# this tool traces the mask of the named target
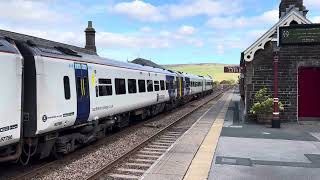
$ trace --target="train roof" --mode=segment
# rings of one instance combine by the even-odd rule
[[[104,58],[99,56],[93,51],[83,48],[62,43],[52,41],[40,38],[22,34],[3,30],[0,30],[0,36],[7,37],[16,41],[22,42],[32,49],[36,54],[41,56],[76,61],[84,63],[92,63],[110,66],[116,67],[136,70],[145,71],[156,73],[161,73],[169,75],[174,75],[176,74],[168,70],[131,63],[113,60],[113,59]]]
[[[3,37],[0,36],[0,52],[12,53],[16,54],[20,53],[19,52],[16,48]]]
[[[182,74],[187,77],[192,78],[199,79],[203,79],[203,77],[196,75],[188,73],[183,72]]]

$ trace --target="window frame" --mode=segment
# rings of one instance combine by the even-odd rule
[[[147,80],[147,92],[153,92],[154,90],[153,80]]]
[[[64,94],[65,100],[70,100],[71,98],[71,91],[70,84],[70,80],[69,76],[64,76],[63,78],[64,90]],[[67,80],[67,85],[66,83]]]
[[[100,78],[98,80],[98,85],[96,87],[96,97],[112,96],[113,94],[113,90],[112,79]],[[102,88],[106,88],[103,90],[102,92]],[[101,93],[104,92],[103,94]]]
[[[139,79],[138,82],[138,91],[139,93],[143,93],[147,92],[146,85],[146,80],[143,79]],[[143,86],[144,84],[143,88],[144,86],[143,91],[141,89],[142,85],[140,88],[140,82],[143,82]]]
[[[160,90],[162,91],[166,90],[165,85],[165,81],[164,80],[160,80]]]
[[[160,82],[157,80],[155,80],[154,83],[154,91],[160,91]]]
[[[137,80],[135,79],[128,79],[128,83],[127,81],[128,87],[128,92],[129,94],[133,94],[137,93]],[[132,90],[130,86],[130,85],[135,88],[133,90],[135,91],[130,91]],[[130,82],[134,82],[134,86],[131,85]]]
[[[118,95],[123,95],[127,94],[126,85],[126,79],[122,78],[116,78],[114,79],[115,83],[115,94]],[[120,84],[120,82],[123,82],[123,84]],[[124,85],[123,86],[123,87],[120,86]],[[119,89],[120,88],[122,89]]]

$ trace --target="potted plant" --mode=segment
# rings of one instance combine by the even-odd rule
[[[273,115],[274,105],[273,98],[267,95],[267,88],[261,88],[255,95],[255,102],[253,106],[251,107],[250,112],[251,113],[257,116],[257,121],[260,123],[271,123]],[[279,102],[279,110],[282,111],[284,110],[284,106],[283,103]]]

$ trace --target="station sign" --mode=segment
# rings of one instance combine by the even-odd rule
[[[240,73],[240,66],[225,66],[224,69],[224,73]]]
[[[287,45],[320,45],[320,24],[310,24],[306,25],[296,25],[284,27],[280,27],[279,30],[279,44],[280,46]]]

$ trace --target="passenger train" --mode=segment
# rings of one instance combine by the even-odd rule
[[[105,136],[107,130],[129,126],[132,119],[143,119],[153,116],[191,100],[211,93],[214,88],[212,78],[178,72],[130,63],[121,62],[103,58],[98,56],[75,51],[68,48],[59,46],[53,47],[48,47],[36,44],[31,41],[24,41],[0,37],[0,80],[2,84],[0,100],[0,162],[16,161],[20,159],[22,163],[26,164],[32,155],[40,159],[45,158],[53,154],[67,154],[75,150],[80,146],[87,144]]]

